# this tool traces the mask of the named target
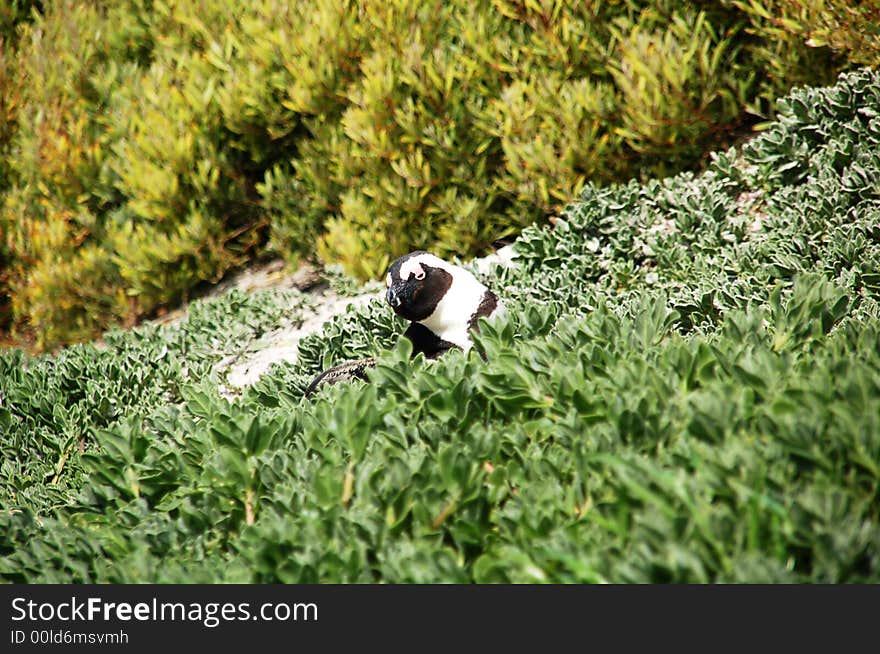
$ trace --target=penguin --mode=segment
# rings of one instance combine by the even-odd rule
[[[413,343],[413,357],[420,353],[428,359],[435,359],[451,349],[469,350],[473,345],[471,334],[478,329],[478,320],[482,317],[493,319],[503,314],[505,310],[502,300],[471,273],[426,251],[418,250],[396,259],[390,266],[385,277],[385,300],[396,314],[410,322],[403,335]],[[373,357],[341,364],[322,372],[311,381],[305,392],[306,398],[321,387],[356,378],[365,379],[367,371],[376,365]]]

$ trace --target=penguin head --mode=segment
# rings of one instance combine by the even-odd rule
[[[386,300],[396,314],[410,321],[421,321],[432,315],[453,284],[454,278],[454,266],[425,251],[415,251],[401,257],[392,263],[385,278],[386,288]]]

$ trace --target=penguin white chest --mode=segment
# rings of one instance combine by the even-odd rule
[[[478,282],[469,272],[459,269],[453,272],[453,282],[444,296],[437,304],[433,312],[426,318],[418,322],[426,327],[443,340],[467,350],[473,345],[469,334],[470,320],[480,305],[487,290],[485,286]]]

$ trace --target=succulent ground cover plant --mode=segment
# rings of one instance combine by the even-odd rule
[[[880,77],[867,69],[842,76],[834,87],[796,89],[781,103],[778,121],[743,148],[717,154],[708,170],[650,182],[587,188],[552,227],[528,227],[515,244],[516,264],[484,273],[508,304],[509,320],[483,326],[469,355],[451,352],[435,362],[412,360],[398,321],[380,300],[339,316],[301,343],[299,362],[275,367],[232,402],[219,396],[218,360],[285,321],[297,321],[308,301],[296,292],[233,293],[195,306],[188,319],[175,327],[148,327],[108,333],[103,341],[33,358],[14,350],[0,353],[0,507],[0,575],[5,581],[494,582],[880,582],[880,119]],[[337,384],[307,400],[301,394],[312,375],[336,361],[377,355],[369,383]]]

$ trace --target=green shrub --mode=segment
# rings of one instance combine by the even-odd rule
[[[880,31],[876,28],[880,21],[880,6],[875,0],[859,3],[846,2],[841,0],[810,0],[806,2],[791,0],[772,0],[759,2],[736,0],[726,0],[726,4],[732,4],[749,16],[753,30],[768,42],[776,41],[778,47],[799,46],[803,41],[813,48],[828,48],[845,56],[849,60],[858,64],[876,66],[880,61]]]
[[[93,33],[102,34],[100,12],[81,3],[57,3],[57,20],[37,20],[23,27],[19,42],[16,112],[20,120],[8,149],[11,185],[5,193],[0,226],[9,255],[8,284],[15,314],[21,319],[26,318],[43,343],[90,336],[96,325],[128,313],[127,302],[118,302],[124,291],[118,280],[108,275],[106,245],[102,243],[101,188],[97,182],[105,156],[100,113],[89,99],[89,77],[110,55],[112,45],[107,38],[94,38]]]
[[[305,300],[298,292],[234,293],[194,304],[186,322],[108,333],[105,344],[70,347],[55,356],[0,352],[0,427],[5,455],[0,468],[0,578],[23,582],[767,582],[878,583],[880,570],[880,197],[880,74],[866,70],[844,76],[831,88],[798,90],[780,103],[780,120],[740,150],[717,154],[707,172],[610,186],[589,185],[552,228],[531,225],[516,242],[514,265],[482,273],[509,305],[509,320],[481,325],[476,353],[451,352],[435,362],[413,358],[399,322],[381,301],[344,313],[301,342],[298,361],[276,367],[231,402],[218,395],[224,357],[251,348],[267,330],[301,319]],[[339,384],[305,400],[301,393],[313,374],[334,361],[364,355],[379,357],[368,383]]]
[[[30,20],[34,12],[42,12],[44,3],[40,0],[8,0],[0,8],[0,40],[7,41],[15,41],[17,26],[21,23]]]
[[[866,61],[871,43],[817,48],[818,32],[791,28],[780,41],[779,22],[767,18],[764,5],[731,2],[694,6],[679,1],[610,3],[489,1],[424,3],[412,0],[297,3],[263,0],[234,8],[219,0],[106,0],[85,5],[67,0],[55,3],[13,3],[15,68],[5,62],[0,139],[4,193],[0,214],[3,266],[0,291],[9,296],[15,334],[42,348],[89,337],[109,325],[134,323],[161,305],[177,301],[199,282],[216,280],[254,256],[270,251],[291,260],[317,256],[363,279],[380,275],[391,258],[418,247],[467,256],[560,210],[587,184],[664,175],[699,164],[706,149],[727,146],[749,119],[744,111],[769,112],[769,100],[794,83],[828,80],[847,60]],[[834,10],[851,32],[871,17]]]
[[[418,11],[407,10],[407,3],[389,4],[376,14],[369,56],[362,65],[362,77],[349,87],[341,134],[334,135],[333,150],[322,152],[322,159],[340,161],[332,170],[341,202],[328,221],[317,251],[324,259],[338,261],[360,277],[377,277],[392,257],[414,248],[429,247],[441,253],[474,253],[492,242],[560,209],[589,179],[603,181],[673,170],[693,162],[714,138],[719,125],[735,124],[750,89],[734,81],[730,38],[719,37],[704,14],[681,10],[671,3],[658,9],[627,2],[614,7],[576,3],[446,3],[438,10],[417,2]],[[395,38],[385,36],[390,24]]]
[[[8,161],[8,150],[17,117],[17,108],[20,92],[16,85],[14,66],[15,57],[10,45],[5,39],[0,39],[0,193],[4,193],[10,184],[10,169]],[[8,277],[12,261],[12,257],[6,237],[6,230],[0,220],[0,330],[12,323],[12,311]]]

